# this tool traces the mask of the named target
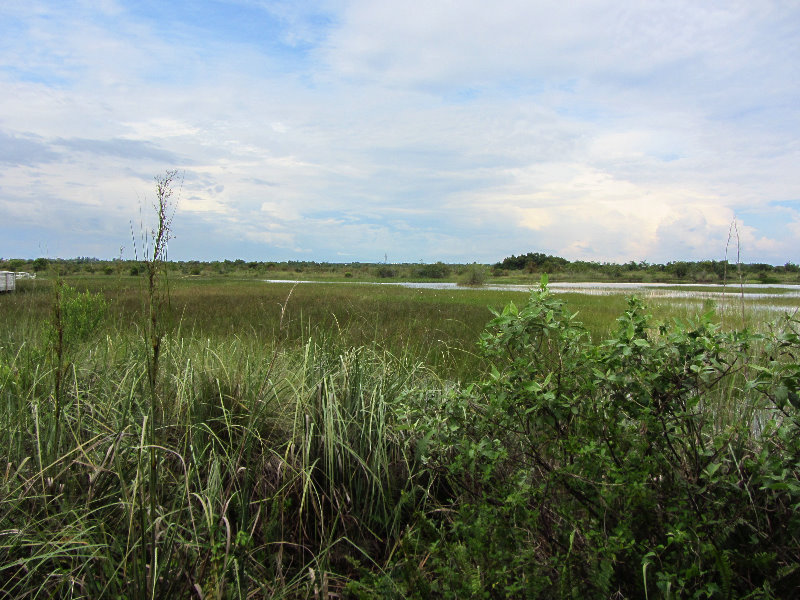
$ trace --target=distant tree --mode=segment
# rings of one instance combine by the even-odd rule
[[[667,267],[669,272],[680,278],[686,277],[689,272],[689,263],[682,261],[668,263]]]
[[[496,267],[512,270],[526,270],[530,272],[554,272],[559,271],[570,264],[568,260],[557,256],[552,256],[537,252],[529,253],[518,256],[513,255],[496,264]]]
[[[752,263],[746,266],[746,270],[750,272],[760,273],[761,272],[771,272],[775,269],[772,265],[763,263]]]
[[[450,273],[450,267],[439,261],[438,263],[423,265],[419,268],[418,273],[419,277],[438,279],[447,277]]]
[[[484,265],[474,263],[469,265],[459,279],[459,285],[476,286],[480,286],[484,284],[486,279],[486,269]]]
[[[33,271],[38,272],[43,271],[47,269],[49,265],[48,259],[41,257],[34,260],[33,265]]]

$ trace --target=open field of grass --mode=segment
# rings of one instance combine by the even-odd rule
[[[270,349],[279,344],[299,347],[311,339],[342,348],[370,345],[399,356],[412,356],[446,377],[465,381],[474,380],[484,366],[475,353],[477,338],[491,316],[490,308],[500,309],[511,301],[521,306],[528,298],[525,292],[475,289],[433,290],[345,283],[314,284],[268,283],[257,280],[178,278],[169,281],[169,306],[165,314],[170,330],[181,337],[222,339],[231,338],[246,339]],[[745,298],[744,302],[730,297],[724,303],[708,300],[658,300],[649,307],[657,320],[686,319],[716,306],[731,327],[752,326],[775,317],[776,311],[797,309],[800,298],[760,300]],[[127,331],[142,325],[144,279],[131,277],[113,278],[74,277],[66,281],[80,291],[100,293],[109,301],[109,316],[102,326]],[[35,336],[50,317],[52,306],[52,281],[42,279],[20,282],[19,293],[2,298],[7,339],[19,341]],[[595,340],[607,336],[626,305],[625,294],[591,296],[578,293],[560,293]]]
[[[269,351],[277,344],[298,348],[311,339],[342,348],[374,345],[395,355],[412,356],[449,376],[462,379],[479,367],[474,353],[478,335],[491,316],[487,306],[501,307],[510,301],[523,302],[527,295],[513,292],[486,292],[478,290],[459,290],[450,293],[390,287],[343,284],[310,285],[270,284],[258,281],[206,280],[171,280],[169,294],[168,327],[177,335],[189,338],[244,339],[261,344]],[[29,339],[50,316],[52,300],[51,282],[40,279],[25,283],[16,295],[3,298],[9,336],[16,340]],[[68,281],[78,289],[102,294],[109,300],[109,317],[104,326],[116,330],[129,330],[141,324],[144,307],[141,297],[143,280],[133,278],[107,281],[88,278]]]
[[[22,282],[17,293],[0,296],[0,596],[80,598],[593,597],[669,597],[669,593],[725,597],[714,589],[761,590],[761,598],[779,597],[800,583],[798,547],[797,420],[793,407],[799,382],[797,321],[772,330],[767,325],[779,308],[797,311],[796,298],[732,301],[711,322],[657,330],[657,322],[692,321],[715,306],[713,300],[668,299],[650,307],[656,318],[649,326],[623,295],[595,296],[567,293],[529,299],[528,293],[472,289],[434,290],[354,284],[270,284],[254,280],[189,278],[168,281],[168,303],[158,305],[158,344],[155,358],[146,284],[141,277],[67,277],[68,290],[43,277]],[[511,300],[522,312],[506,312],[487,329],[487,322]],[[593,343],[568,319],[576,312]],[[735,333],[744,326],[765,336]]]

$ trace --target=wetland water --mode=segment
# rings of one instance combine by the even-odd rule
[[[746,284],[740,285],[698,284],[587,282],[549,282],[548,289],[554,293],[567,293],[597,296],[626,295],[637,295],[647,303],[656,302],[665,302],[675,306],[683,306],[694,311],[706,310],[709,303],[721,311],[747,309],[751,315],[760,315],[765,319],[770,319],[777,315],[785,313],[797,315],[800,302],[800,285],[780,284]],[[323,285],[337,283],[346,285],[377,286],[392,286],[423,290],[443,290],[455,293],[460,290],[489,290],[528,293],[539,285],[501,284],[489,284],[477,287],[463,286],[450,282],[330,282],[286,280],[263,280],[267,283]]]
[[[679,298],[699,300],[710,299],[732,299],[743,295],[748,299],[779,299],[800,298],[800,285],[780,284],[771,285],[757,284],[732,285],[706,284],[635,283],[593,282],[549,282],[548,289],[554,293],[577,293],[590,295],[635,294],[645,298]],[[477,287],[461,286],[456,283],[443,282],[332,282],[284,280],[264,280],[268,283],[331,284],[396,286],[415,289],[448,290],[478,290],[515,291],[526,293],[539,285],[501,284],[489,284]]]

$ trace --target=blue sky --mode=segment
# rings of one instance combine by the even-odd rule
[[[544,252],[575,260],[663,262],[723,258],[731,222],[736,219],[744,262],[800,263],[800,4],[780,1],[668,2],[405,1],[350,0],[274,2],[265,0],[48,2],[5,0],[0,9],[0,219],[13,233],[0,236],[0,257],[134,257],[131,229],[146,228],[154,195],[153,177],[171,168],[185,173],[173,223],[170,257],[177,260],[203,259],[358,261],[494,262],[514,253]]]

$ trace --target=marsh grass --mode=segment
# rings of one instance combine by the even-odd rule
[[[124,335],[105,335],[72,359],[64,389],[62,415],[64,434],[56,447],[46,448],[44,442],[57,424],[52,398],[44,393],[50,374],[41,368],[33,344],[12,354],[4,350],[0,422],[8,458],[3,466],[0,552],[4,556],[0,589],[8,598],[30,594],[65,597],[185,597],[202,592],[203,597],[242,597],[256,589],[263,595],[304,595],[322,580],[330,590],[339,584],[325,573],[346,573],[361,561],[378,566],[385,557],[387,540],[396,538],[423,497],[425,481],[418,481],[398,417],[398,404],[416,388],[434,396],[441,382],[420,364],[365,348],[333,354],[311,341],[295,351],[277,353],[250,340],[163,339],[160,424],[150,442],[146,352],[136,340]],[[156,457],[155,482],[147,481],[151,450]]]
[[[205,282],[171,281],[170,298],[170,318],[163,323],[167,332],[182,337],[253,339],[266,346],[279,345],[300,348],[311,338],[338,343],[342,348],[366,346],[376,347],[399,356],[413,355],[447,378],[468,379],[479,369],[479,360],[475,355],[475,340],[490,315],[487,304],[500,306],[513,298],[524,301],[525,294],[496,292],[487,297],[483,291],[466,290],[451,292],[327,284],[323,286],[298,285],[295,289],[281,321],[281,308],[293,285],[227,281]],[[140,294],[141,279],[125,278],[100,286],[97,280],[77,279],[69,282],[77,289],[103,294],[109,301],[110,320],[115,330],[125,330],[141,326],[143,315]],[[48,319],[50,282],[39,280],[36,288],[25,295],[24,301],[9,306],[8,325],[16,329],[15,318],[31,321]],[[30,329],[19,324],[18,337],[30,337]]]
[[[490,315],[487,306],[501,307],[511,300],[523,305],[525,294],[466,290],[451,292],[372,287],[267,285],[260,282],[173,282],[170,293],[171,319],[162,320],[157,386],[158,422],[154,426],[149,363],[152,359],[141,324],[147,317],[138,278],[122,277],[98,287],[96,280],[69,280],[74,289],[102,295],[108,303],[108,318],[70,347],[68,361],[54,363],[48,326],[53,294],[50,282],[41,278],[0,301],[0,597],[182,598],[337,597],[352,578],[394,568],[421,524],[418,515],[444,514],[441,503],[455,493],[426,466],[426,438],[420,438],[419,415],[436,415],[465,385],[484,377],[486,367],[474,344]],[[706,407],[717,431],[739,421],[763,429],[768,419],[760,405],[739,403],[744,380],[731,378]],[[615,328],[626,299],[563,294],[568,307],[598,340]],[[671,303],[654,306],[658,322],[690,318],[712,306]],[[53,395],[54,368],[62,370],[59,395]],[[400,595],[389,579],[387,595]],[[412,564],[424,564],[425,550]],[[748,313],[756,326],[760,317]]]
[[[296,286],[282,319],[281,309],[292,287],[291,283],[280,284],[224,279],[171,279],[170,284],[170,311],[162,317],[165,331],[176,337],[251,340],[266,346],[301,347],[311,338],[344,348],[366,346],[378,348],[398,356],[414,356],[444,378],[470,382],[486,367],[476,352],[476,340],[491,316],[490,308],[498,309],[513,301],[520,307],[527,299],[527,292],[470,289],[448,290],[426,290],[387,286],[368,286],[348,284],[303,284]],[[726,328],[748,327],[756,330],[783,312],[794,313],[800,306],[799,298],[744,298],[721,299],[651,298],[645,299],[656,321],[686,320],[714,309]],[[21,291],[4,296],[0,324],[9,343],[16,346],[35,338],[51,314],[52,280],[20,281]],[[127,277],[113,278],[69,277],[66,283],[80,292],[101,293],[108,302],[108,331],[140,330],[144,319],[142,302],[143,278]],[[626,305],[626,295],[591,296],[578,293],[560,293],[595,341],[609,336]]]

